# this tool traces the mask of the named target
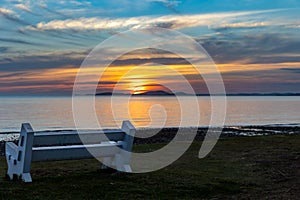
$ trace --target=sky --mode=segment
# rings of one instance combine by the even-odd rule
[[[70,95],[78,69],[91,50],[110,37],[131,29],[141,29],[149,27],[159,27],[181,32],[189,36],[199,43],[208,53],[216,64],[222,76],[227,93],[274,93],[300,92],[300,1],[296,0],[197,0],[88,0],[84,1],[74,0],[1,0],[0,8],[0,95]],[[204,81],[197,74],[186,60],[172,53],[153,49],[144,49],[131,52],[117,59],[107,71],[99,83],[99,91],[104,92],[111,91],[119,81],[118,91],[126,93],[138,93],[151,90],[163,90],[165,83],[170,83],[180,93],[180,81],[167,69],[174,69],[185,75],[197,94],[207,92]],[[110,55],[108,51],[101,55],[103,60]],[[132,74],[125,74],[130,69]],[[167,68],[157,64],[165,64]]]

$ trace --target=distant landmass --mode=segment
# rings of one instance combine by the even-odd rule
[[[159,91],[149,91],[142,93],[136,94],[132,94],[133,97],[134,96],[174,96],[178,94],[176,94],[167,92],[162,90],[157,90]],[[127,96],[131,95],[131,94],[119,93],[106,92],[102,93],[97,93],[96,96],[110,96],[114,95],[119,96]],[[183,93],[186,95],[188,94]]]
[[[196,94],[196,96],[239,96],[300,96],[300,93],[232,93],[228,94]],[[157,90],[159,91],[148,91],[143,93],[137,94],[132,94],[132,96],[194,96],[194,94],[189,94],[182,92],[174,93],[168,92],[161,90]],[[110,96],[114,95],[119,96],[130,96],[131,94],[120,93],[104,92],[102,93],[97,93],[96,96]]]
[[[300,96],[300,93],[235,93],[231,94],[226,94],[226,96]],[[225,96],[221,94],[216,94],[218,95],[211,95],[214,96]],[[202,96],[202,94],[197,94],[197,96]],[[204,96],[210,96],[209,94],[205,94]]]
[[[138,94],[134,94],[134,96],[175,96],[176,94],[168,92],[161,90],[157,90],[159,91],[149,91],[142,93]]]
[[[115,95],[119,96],[120,95],[124,96],[128,96],[128,94],[120,93],[119,93],[106,92],[102,93],[97,93],[96,96],[110,96]]]

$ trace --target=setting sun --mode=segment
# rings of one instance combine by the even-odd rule
[[[144,93],[146,90],[147,89],[143,86],[138,86],[140,87],[135,87],[133,91],[132,92],[133,95],[140,94]]]

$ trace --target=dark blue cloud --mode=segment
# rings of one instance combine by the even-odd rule
[[[64,54],[66,55],[60,55],[38,56],[27,56],[19,58],[10,59],[4,58],[5,59],[0,59],[0,72],[12,72],[21,70],[22,71],[32,71],[42,69],[46,69],[65,68],[67,67],[71,68],[75,67],[79,67],[83,60],[83,58],[74,58],[70,57],[70,54]]]
[[[10,73],[2,75],[0,73],[0,79],[5,78],[7,78],[19,76],[26,75],[26,73],[24,72],[17,72],[15,73]]]
[[[281,68],[280,70],[284,71],[288,71],[294,73],[300,73],[300,68]],[[300,77],[299,78],[300,80]]]
[[[0,38],[1,43],[2,42],[9,43],[24,44],[29,45],[33,45],[35,46],[40,44],[32,42],[31,42],[23,40],[8,38]]]
[[[264,33],[243,34],[231,33],[225,33],[218,36],[214,36],[209,38],[198,40],[217,63],[224,63],[239,62],[252,64],[256,63],[260,64],[269,63],[297,62],[300,62],[300,57],[295,56],[293,57],[289,56],[289,54],[300,54],[300,42],[293,37],[292,36],[288,37],[279,33]]]
[[[0,47],[0,53],[4,53],[8,51],[10,48],[8,47]]]

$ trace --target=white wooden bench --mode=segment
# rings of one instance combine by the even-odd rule
[[[135,132],[136,131],[133,125],[128,121],[124,121],[121,129],[114,130],[88,131],[80,131],[80,135],[74,131],[48,132],[39,132],[35,133],[29,123],[22,124],[18,146],[12,142],[6,142],[6,158],[8,166],[7,176],[12,180],[16,176],[26,182],[32,182],[31,173],[30,175],[31,162],[38,161],[76,160],[78,159],[97,158],[103,158],[106,164],[115,167],[118,171],[131,172],[131,168],[129,164],[130,158]]]

